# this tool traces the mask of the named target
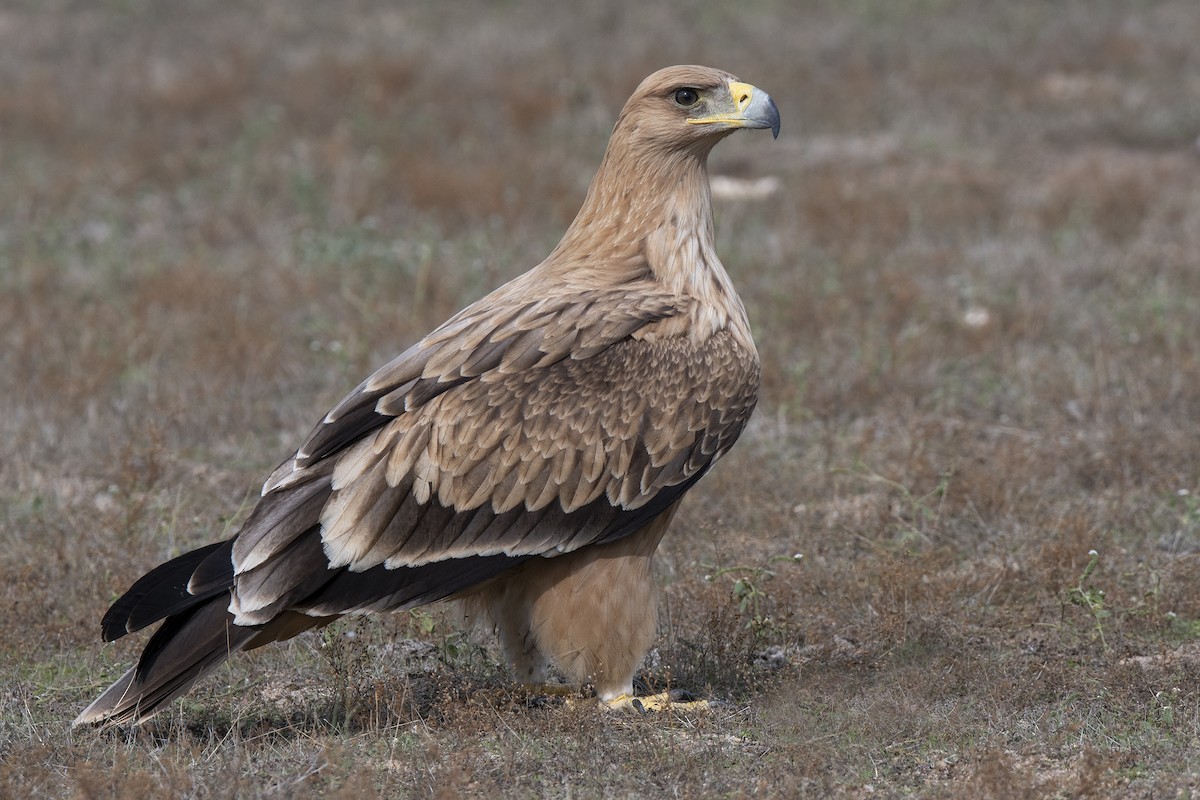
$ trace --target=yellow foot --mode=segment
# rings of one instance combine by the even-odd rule
[[[692,700],[687,692],[677,690],[673,692],[637,697],[623,694],[608,701],[602,701],[602,706],[615,711],[633,710],[642,713],[672,710],[684,712],[707,713],[714,710],[718,705],[707,700]]]

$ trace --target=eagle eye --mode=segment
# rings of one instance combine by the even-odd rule
[[[674,102],[681,107],[687,108],[695,106],[700,100],[698,89],[684,87],[676,90],[673,96]]]

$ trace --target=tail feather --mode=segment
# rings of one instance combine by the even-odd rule
[[[259,582],[285,581],[269,591],[280,598],[258,624],[238,625],[230,611],[234,588],[231,540],[200,548],[153,569],[111,606],[102,623],[104,638],[110,641],[161,620],[162,624],[149,639],[137,664],[107,689],[78,716],[73,724],[138,724],[154,715],[235,653],[293,637],[301,632],[326,625],[347,613],[401,609],[440,600],[494,577],[529,556],[480,556],[388,570],[383,564],[356,574],[345,568],[330,569],[323,554],[319,527],[312,527],[274,560],[242,574],[237,581],[253,589]]]
[[[217,594],[226,592],[232,584],[233,574],[229,554],[232,549],[232,540],[208,545],[182,555],[155,568],[134,583],[127,592],[110,607],[101,623],[103,640],[112,641],[153,624],[171,615],[185,610]],[[189,592],[189,583],[198,569],[207,564],[223,563],[223,580],[209,580],[200,592]]]
[[[196,596],[207,595],[217,590],[224,590],[233,586],[234,571],[232,561],[234,538],[221,543],[220,547],[215,549],[202,561],[197,565],[187,585],[188,592]]]
[[[74,720],[75,725],[94,723],[118,724],[142,722],[157,712],[167,703],[188,691],[195,682],[216,668],[233,653],[240,650],[259,633],[259,628],[235,626],[227,609],[228,595],[224,594],[168,619],[151,638],[138,664],[105,691]]]

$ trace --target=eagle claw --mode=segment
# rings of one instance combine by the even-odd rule
[[[715,710],[719,704],[703,699],[694,699],[694,695],[684,690],[674,690],[666,692],[640,697],[623,694],[607,701],[602,701],[602,707],[612,711],[624,711],[633,710],[643,714],[650,712],[675,711],[698,713],[707,713]]]

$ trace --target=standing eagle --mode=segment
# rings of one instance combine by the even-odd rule
[[[551,663],[577,683],[593,683],[602,703],[630,705],[633,677],[656,632],[650,561],[683,496],[735,442],[754,409],[761,371],[744,308],[714,250],[707,156],[716,143],[739,128],[779,129],[779,113],[769,95],[723,71],[694,65],[659,70],[642,82],[623,108],[581,209],[556,248],[537,266],[464,309],[373,374],[327,413],[295,453],[269,475],[256,506],[235,537],[186,553],[150,571],[113,604],[101,622],[106,642],[162,621],[135,665],[80,714],[75,724],[140,722],[157,712],[231,655],[325,625],[347,614],[406,609],[444,599],[460,599],[494,624],[507,659],[523,682],[542,682]]]

